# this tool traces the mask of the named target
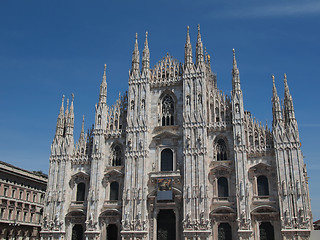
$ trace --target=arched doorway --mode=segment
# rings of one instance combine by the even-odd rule
[[[260,239],[261,240],[274,240],[274,228],[271,224],[270,222],[262,222],[259,227]]]
[[[117,240],[118,238],[118,229],[116,225],[114,224],[109,224],[107,227],[107,240]]]
[[[175,240],[176,238],[176,219],[175,214],[172,209],[163,209],[158,213],[157,220],[157,240]]]
[[[218,240],[232,240],[232,235],[231,228],[230,224],[226,223],[220,223],[218,229]]]
[[[83,231],[84,233],[82,225],[78,224],[76,224],[72,229],[72,240],[83,240]]]

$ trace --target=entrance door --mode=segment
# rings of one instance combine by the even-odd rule
[[[176,220],[175,215],[172,209],[163,209],[158,213],[157,220],[157,240],[175,240],[176,238]]]
[[[260,231],[260,240],[274,240],[274,229],[270,222],[262,222],[260,225],[259,229]]]
[[[83,240],[83,229],[82,225],[78,224],[76,224],[72,229],[72,240]]]
[[[118,238],[118,229],[116,225],[114,224],[109,224],[107,228],[107,240],[117,240]]]

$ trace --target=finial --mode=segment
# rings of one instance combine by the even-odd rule
[[[275,79],[274,75],[271,75],[273,82],[274,85],[275,83]]]
[[[83,115],[82,123],[83,122],[84,124],[85,115]]]
[[[62,98],[62,105],[63,105],[65,97],[65,95],[63,95]]]
[[[189,26],[187,26],[187,31],[189,34]]]
[[[284,75],[284,81],[287,82],[287,76],[285,72]]]
[[[208,62],[210,62],[210,55],[208,53],[207,59],[208,57]]]
[[[148,36],[148,31],[146,31],[146,39]]]
[[[74,100],[74,93],[71,94],[72,98],[72,103]]]
[[[198,33],[200,33],[200,24],[198,24]]]
[[[136,40],[137,42],[138,35],[137,31],[136,34]]]
[[[235,57],[235,49],[233,47],[233,57]]]

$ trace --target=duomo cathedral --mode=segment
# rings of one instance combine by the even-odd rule
[[[194,56],[191,44],[188,26],[184,54],[184,62],[179,62],[168,54],[154,67],[150,69],[150,54],[146,35],[141,60],[136,36],[132,59],[132,67],[129,73],[128,91],[111,106],[107,104],[107,80],[106,65],[103,73],[98,102],[95,106],[95,121],[93,127],[85,133],[83,121],[80,138],[74,141],[74,95],[65,105],[63,96],[51,150],[48,184],[41,236],[43,240],[116,240],[120,239],[129,240],[256,240],[308,240],[312,226],[312,217],[306,168],[300,147],[299,132],[292,99],[289,89],[286,75],[284,75],[284,98],[280,101],[273,76],[272,107],[273,120],[271,129],[262,125],[245,109],[236,57],[233,49],[232,90],[230,96],[223,94],[218,88],[216,74],[211,70],[210,57],[204,50],[199,26]]]

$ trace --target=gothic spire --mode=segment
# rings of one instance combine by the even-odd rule
[[[104,70],[102,80],[100,87],[99,100],[99,104],[106,104],[107,96],[107,90],[106,73],[106,63],[104,66]]]
[[[63,136],[64,124],[64,100],[65,96],[63,95],[62,97],[62,101],[59,113],[57,120],[56,131],[55,135],[56,137],[61,136]]]
[[[190,67],[192,64],[192,48],[190,40],[189,30],[189,26],[187,26],[187,32],[185,48],[185,66],[186,66]]]
[[[272,107],[273,115],[273,125],[275,125],[280,121],[282,121],[281,107],[280,100],[277,94],[277,90],[275,84],[275,80],[274,75],[272,75],[273,87]]]
[[[146,36],[145,41],[143,53],[142,64],[142,71],[147,70],[149,69],[150,65],[150,54],[148,46],[148,41],[147,36],[148,38],[148,32],[146,32]]]
[[[235,49],[233,49],[233,61],[232,78],[232,82],[233,92],[237,91],[241,91],[240,82],[239,70],[237,66],[237,63],[235,53]]]
[[[73,135],[74,121],[74,104],[73,106],[74,99],[74,95],[72,92],[72,98],[70,106],[70,111],[67,113],[68,108],[66,111],[66,115],[65,113],[67,119],[66,126],[66,135]],[[67,107],[69,103],[69,99],[67,99]]]
[[[138,35],[136,32],[136,36],[134,50],[132,56],[132,72],[139,71],[139,62],[140,56],[138,46]]]
[[[204,60],[203,59],[203,46],[201,38],[200,29],[200,24],[198,24],[198,33],[196,47],[196,65],[198,66],[202,64]]]
[[[83,114],[82,125],[80,136],[81,137],[79,138],[84,140],[85,135],[84,134],[84,116]]]
[[[284,85],[285,89],[284,102],[284,107],[285,119],[287,123],[293,119],[295,119],[295,114],[293,104],[292,96],[291,96],[287,82],[287,77],[285,73],[284,75]]]

